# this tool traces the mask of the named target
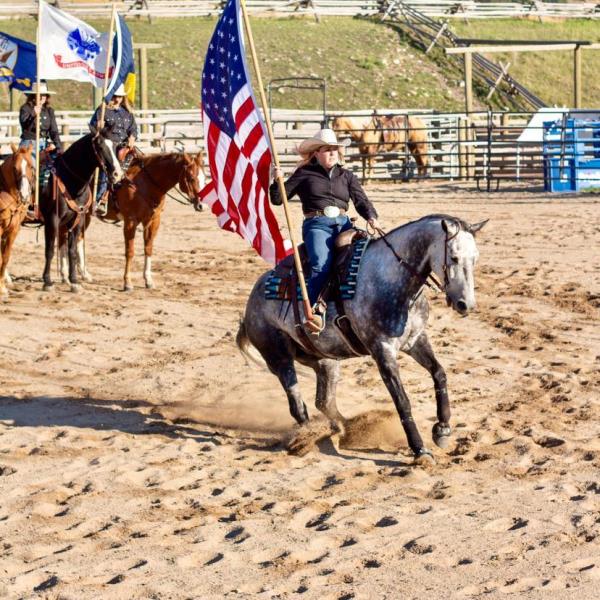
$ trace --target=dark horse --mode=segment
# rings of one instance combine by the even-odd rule
[[[475,305],[473,272],[478,253],[473,235],[486,223],[470,225],[459,219],[441,215],[432,215],[396,228],[384,237],[371,242],[365,252],[360,266],[356,294],[353,299],[343,301],[345,311],[354,331],[369,355],[375,360],[382,378],[393,399],[410,446],[417,462],[433,461],[433,455],[424,445],[412,416],[410,402],[401,382],[397,362],[399,350],[409,354],[432,375],[437,406],[437,421],[433,427],[433,440],[439,447],[446,447],[451,434],[449,404],[445,372],[435,356],[425,332],[429,310],[423,287],[432,273],[441,281],[448,305],[464,317]],[[298,332],[292,311],[278,301],[265,299],[266,273],[257,281],[249,298],[237,338],[238,347],[247,355],[251,344],[260,352],[271,372],[277,376],[287,394],[291,415],[302,426],[308,426],[308,412],[301,397],[294,364],[295,360],[314,369],[317,377],[316,406],[330,421],[329,434],[342,430],[344,419],[337,409],[335,395],[339,372],[339,360],[355,357],[334,322],[337,312],[334,301],[327,306],[327,324],[323,332],[310,349]],[[291,450],[300,448],[292,442]]]
[[[77,244],[93,204],[92,193],[90,185],[96,168],[103,169],[107,174],[111,185],[122,176],[122,171],[115,155],[112,142],[106,138],[97,130],[77,140],[61,155],[55,160],[54,169],[47,184],[40,192],[40,209],[43,217],[45,233],[45,266],[43,276],[44,290],[52,289],[53,284],[50,272],[54,249],[54,243],[60,229],[67,231],[67,239],[69,263],[69,280],[72,292],[77,292],[79,288],[77,277]]]

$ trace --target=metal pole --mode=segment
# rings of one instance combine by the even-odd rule
[[[280,169],[280,164],[278,155],[276,151],[274,137],[268,111],[257,57],[249,20],[246,8],[245,0],[240,0],[245,29],[248,39],[248,46],[250,50],[256,76],[262,108],[272,151],[273,161],[278,173]],[[305,314],[307,319],[311,320],[313,314],[308,295],[304,275],[291,221],[291,217],[288,200],[283,179],[280,175],[277,179],[279,190],[283,203],[286,220],[294,254],[294,261],[303,298],[303,305]]]
[[[582,47],[579,45],[574,48],[574,108],[582,108]]]

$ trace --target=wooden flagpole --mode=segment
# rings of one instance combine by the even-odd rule
[[[107,92],[108,86],[110,62],[112,54],[112,47],[114,26],[116,11],[116,4],[112,3],[111,19],[109,29],[109,33],[108,42],[106,62],[105,66],[101,108],[100,116],[97,125],[98,131],[102,130],[104,126],[104,121],[106,105],[106,101],[105,99]],[[94,174],[94,182],[92,194],[94,195],[92,197],[95,201],[97,190],[99,171],[97,167]]]
[[[295,239],[287,195],[283,179],[280,173],[280,162],[276,150],[274,137],[268,109],[263,87],[261,75],[246,6],[245,0],[240,0],[245,29],[248,39],[248,43],[256,76],[264,118],[270,142],[279,190],[282,200],[291,243],[293,248],[295,265],[302,294],[304,311],[307,319],[311,320],[313,316],[312,308],[310,304],[300,257]]]
[[[41,111],[40,102],[40,63],[38,55],[40,51],[40,38],[42,2],[38,2],[38,23],[36,35],[36,112],[36,119],[35,162],[35,183],[34,206],[34,214],[38,217],[39,203],[39,182],[40,160],[40,152],[39,148],[40,136],[40,115]]]

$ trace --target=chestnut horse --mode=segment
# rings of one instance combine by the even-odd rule
[[[333,119],[332,127],[337,133],[350,135],[351,139],[357,144],[360,153],[365,159],[368,166],[366,177],[369,178],[373,173],[375,155],[382,152],[405,151],[406,146],[417,163],[419,176],[426,176],[428,164],[428,149],[426,125],[419,117],[409,115],[385,116],[373,115],[366,123],[354,118],[340,116]]]
[[[18,148],[12,144],[12,155],[5,160],[0,167],[0,234],[1,244],[0,267],[0,299],[6,299],[8,295],[7,283],[11,283],[7,269],[13,244],[27,213],[27,207],[31,199],[33,187],[34,169],[32,157],[31,146],[24,148]]]
[[[136,229],[139,224],[143,224],[145,262],[144,269],[144,277],[146,288],[154,288],[151,267],[153,244],[159,228],[167,192],[178,184],[181,191],[195,208],[199,210],[199,193],[205,182],[202,156],[200,152],[195,158],[185,153],[169,153],[138,157],[134,159],[121,182],[109,199],[108,212],[102,219],[124,220],[125,255],[126,259],[124,275],[124,291],[133,291],[130,274],[132,261],[134,256],[134,241]]]

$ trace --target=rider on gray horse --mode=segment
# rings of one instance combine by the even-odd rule
[[[288,198],[298,195],[301,201],[304,218],[302,233],[305,246],[310,262],[310,275],[307,281],[307,289],[310,302],[313,307],[313,319],[306,324],[311,332],[318,333],[323,329],[325,323],[323,307],[317,302],[320,292],[327,281],[333,258],[335,238],[341,233],[351,228],[352,224],[347,214],[350,198],[354,203],[357,211],[374,228],[379,228],[376,211],[366,195],[355,174],[343,167],[343,147],[349,144],[349,139],[339,143],[332,129],[322,129],[312,137],[301,142],[298,148],[301,159],[295,171],[284,184]],[[280,205],[282,201],[276,179],[270,188],[270,197],[273,204]]]

